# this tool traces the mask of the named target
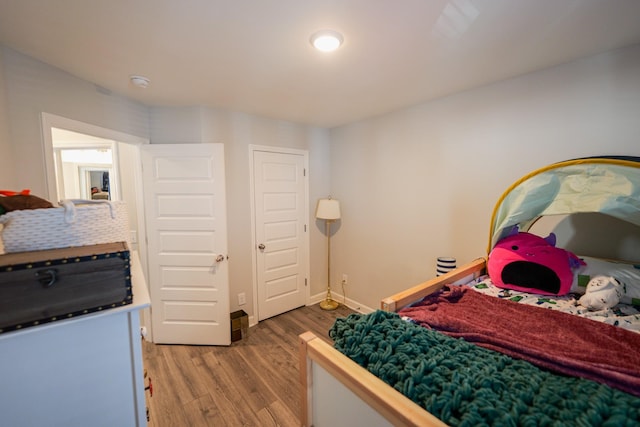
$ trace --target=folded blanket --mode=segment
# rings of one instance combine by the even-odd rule
[[[554,374],[524,361],[516,359],[402,320],[397,314],[378,311],[367,315],[357,314],[337,319],[330,332],[335,348],[447,424],[454,426],[543,426],[577,425],[582,426],[631,426],[640,423],[640,398],[587,379]]]
[[[509,301],[480,294],[466,287],[453,286],[444,288],[411,307],[401,310],[398,314],[407,316],[420,325],[440,331],[450,336],[463,339],[489,349],[498,351],[513,357],[526,360],[536,365],[559,373],[586,378],[606,384],[640,397],[640,334],[564,313],[532,306],[525,306]]]

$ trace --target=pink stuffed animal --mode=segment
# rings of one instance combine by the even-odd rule
[[[574,278],[574,270],[585,263],[571,252],[555,247],[556,241],[555,234],[551,233],[548,237],[543,238],[530,233],[520,232],[515,227],[512,233],[498,242],[490,253],[487,266],[489,275],[493,283],[498,287],[533,293],[551,295],[564,295],[570,291]]]

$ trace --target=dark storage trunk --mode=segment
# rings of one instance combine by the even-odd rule
[[[13,253],[0,255],[0,333],[107,309],[132,303],[133,298],[131,285],[130,256],[126,243],[110,243],[96,245],[39,251]]]

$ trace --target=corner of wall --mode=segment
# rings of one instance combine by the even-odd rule
[[[3,154],[0,158],[0,182],[8,189],[15,187],[15,175],[13,167],[13,150],[10,141],[10,134],[8,114],[8,109],[4,68],[4,47],[0,44],[0,150]]]

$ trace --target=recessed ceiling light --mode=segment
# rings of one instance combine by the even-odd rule
[[[150,82],[150,80],[146,77],[138,75],[131,75],[130,78],[131,83],[136,86],[142,88],[147,88]]]
[[[336,50],[342,44],[343,40],[343,36],[339,32],[332,30],[322,30],[313,34],[310,39],[311,44],[317,49],[324,52],[330,52]]]

